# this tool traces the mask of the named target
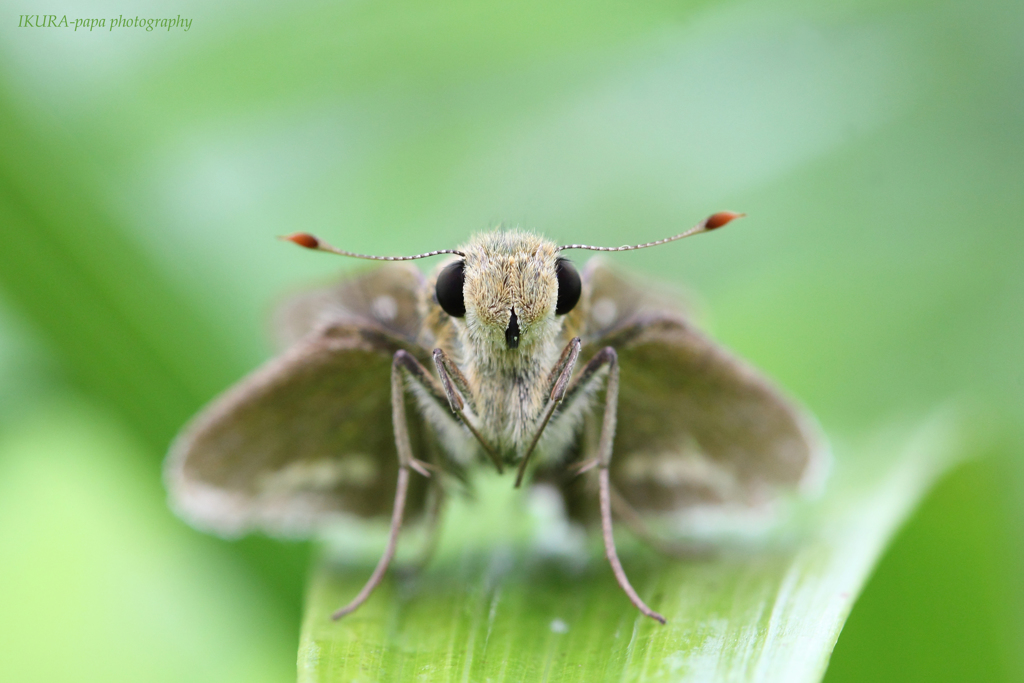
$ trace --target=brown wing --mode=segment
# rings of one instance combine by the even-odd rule
[[[402,347],[423,358],[424,352],[383,326],[361,321],[355,316],[321,316],[314,331],[222,395],[200,413],[177,438],[168,457],[165,474],[173,507],[192,524],[230,536],[257,529],[279,534],[297,535],[311,532],[335,516],[371,517],[390,514],[396,484],[397,464],[390,405],[390,370],[393,353]],[[410,397],[406,397],[410,436],[417,457],[429,460],[437,444]],[[426,487],[422,477],[412,477],[406,514],[414,519],[423,509]],[[372,282],[345,283],[335,291],[361,290],[372,294]],[[405,289],[384,288],[385,293],[405,295]],[[352,299],[341,296],[341,303],[353,304]],[[384,277],[389,287],[395,281]],[[372,306],[373,296],[364,299]]]
[[[636,510],[652,512],[674,512],[699,504],[757,505],[788,489],[796,489],[821,473],[826,457],[812,420],[785,397],[759,373],[693,328],[680,314],[648,295],[646,291],[599,262],[588,265],[583,274],[591,293],[589,315],[585,325],[587,355],[607,345],[616,348],[620,364],[618,418],[611,469],[612,483]]]
[[[307,335],[330,325],[343,321],[379,328],[401,339],[414,343],[422,326],[422,321],[417,308],[419,291],[425,282],[424,276],[410,263],[388,263],[363,272],[357,276],[343,279],[326,287],[297,295],[286,301],[275,316],[280,340],[284,346],[289,346]]]

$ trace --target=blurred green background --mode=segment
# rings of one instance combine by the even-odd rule
[[[751,217],[709,237],[617,257],[618,263],[685,286],[697,294],[713,334],[764,368],[815,411],[830,434],[857,434],[955,399],[974,407],[985,455],[947,476],[897,537],[854,609],[834,653],[826,681],[1024,681],[1024,230],[1024,3],[958,1],[493,3],[155,3],[31,6],[3,0],[0,24],[0,680],[284,681],[292,679],[308,547],[256,538],[227,543],[190,530],[166,510],[159,468],[170,438],[202,404],[271,354],[267,315],[282,294],[358,265],[282,245],[274,235],[305,229],[353,251],[390,254],[454,247],[471,232],[503,223],[537,229],[561,241],[614,245],[665,237],[724,207]],[[191,17],[191,30],[17,28],[23,12],[103,17]]]

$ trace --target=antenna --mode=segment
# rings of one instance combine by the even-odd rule
[[[667,243],[697,234],[710,231],[724,226],[734,220],[745,216],[747,214],[723,211],[712,215],[688,230],[677,235],[648,243],[629,246],[627,245],[616,247],[602,247],[579,244],[561,245],[558,250],[581,249],[606,252],[627,251],[647,248]]]
[[[420,259],[443,254],[452,254],[465,257],[465,253],[455,250],[438,250],[410,256],[378,256],[361,254],[338,249],[308,233],[296,233],[286,236],[280,236],[279,239],[289,241],[308,249],[322,251],[339,255],[369,260],[390,261],[406,261]]]

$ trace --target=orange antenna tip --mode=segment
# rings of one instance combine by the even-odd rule
[[[280,239],[289,241],[308,249],[318,249],[320,246],[320,242],[318,238],[308,233],[295,233],[285,236],[281,236]]]
[[[747,214],[728,211],[722,211],[709,216],[704,222],[704,229],[708,231],[722,227],[736,219],[744,217]]]

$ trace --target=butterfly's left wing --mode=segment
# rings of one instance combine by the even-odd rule
[[[700,505],[757,506],[785,492],[799,489],[819,476],[827,459],[813,420],[758,372],[693,327],[682,314],[647,294],[647,289],[598,261],[585,268],[584,279],[590,298],[590,318],[586,323],[584,358],[609,345],[616,350],[620,366],[618,417],[610,472],[613,485],[635,510],[648,513],[673,513]]]
[[[429,353],[414,342],[416,301],[423,277],[406,266],[391,264],[370,270],[329,287],[294,299],[286,310],[286,324],[294,341],[284,353],[265,364],[212,402],[178,436],[167,459],[165,475],[173,507],[192,524],[230,537],[258,529],[284,535],[308,535],[339,517],[386,518],[391,512],[399,466],[392,421],[391,378],[392,357],[400,348],[429,363]],[[404,396],[409,434],[415,456],[430,461],[439,450],[435,434],[424,420],[412,395]],[[417,476],[412,478],[405,516],[412,520],[424,511],[427,481]]]
[[[282,346],[287,347],[323,328],[343,322],[382,328],[391,336],[415,343],[423,322],[418,308],[420,291],[425,284],[425,279],[418,269],[407,263],[386,263],[344,278],[327,286],[292,296],[280,306],[276,316],[277,333]]]

